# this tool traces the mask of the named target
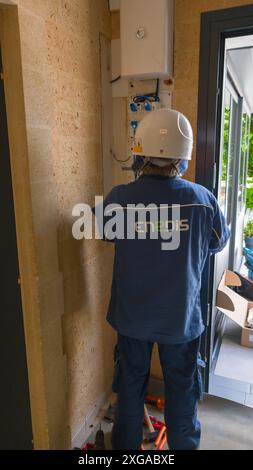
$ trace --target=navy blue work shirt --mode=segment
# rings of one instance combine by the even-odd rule
[[[182,231],[180,229],[180,244],[176,250],[161,250],[161,238],[155,239],[148,237],[144,239],[115,239],[115,253],[113,277],[110,302],[108,308],[107,319],[111,326],[122,335],[153,342],[164,343],[181,343],[190,341],[200,336],[204,329],[202,318],[200,299],[201,275],[208,254],[221,251],[225,246],[229,238],[230,234],[223,215],[213,194],[206,188],[178,177],[167,177],[152,175],[143,175],[135,182],[114,187],[104,201],[104,210],[110,204],[120,204],[128,212],[127,205],[141,203],[146,206],[152,204],[168,206],[168,212],[173,204],[180,204],[180,216]],[[104,223],[109,219],[106,215]],[[139,229],[143,226],[138,225]]]

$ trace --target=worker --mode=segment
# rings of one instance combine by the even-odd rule
[[[145,208],[151,204],[168,208],[168,227],[172,227],[172,206],[180,207],[180,222],[174,225],[180,233],[180,243],[174,248],[162,249],[162,232],[155,239],[149,232],[144,239],[143,233],[149,230],[138,230],[135,238],[115,237],[115,256],[111,298],[106,319],[119,334],[115,356],[114,390],[118,393],[117,407],[112,435],[112,445],[115,450],[140,450],[143,434],[144,401],[148,383],[153,345],[157,342],[165,389],[165,422],[167,426],[167,439],[171,450],[194,450],[199,447],[201,427],[197,417],[197,403],[202,394],[200,347],[200,338],[204,330],[200,301],[201,279],[203,269],[208,256],[223,250],[229,238],[229,231],[223,215],[213,194],[203,186],[182,179],[192,155],[193,137],[191,125],[184,115],[172,109],[160,109],[147,114],[138,125],[132,152],[139,161],[138,179],[128,184],[114,187],[104,201],[105,223],[108,219],[106,207],[120,206],[127,212],[134,210],[134,205],[141,204]],[[163,227],[158,224],[142,226],[134,219],[135,227]],[[143,217],[145,211],[141,210],[139,216]]]

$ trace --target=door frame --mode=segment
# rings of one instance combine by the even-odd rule
[[[223,81],[225,39],[229,37],[242,36],[253,33],[253,5],[251,5],[201,13],[201,23],[199,69],[198,108],[197,129],[196,166],[196,182],[206,187],[216,195],[218,187],[218,173],[221,124],[222,99]],[[205,391],[208,392],[211,363],[211,335],[213,294],[212,290],[214,273],[214,255],[207,260],[203,273],[201,298],[203,317],[206,329],[202,343],[202,351],[205,356],[206,365],[205,374]]]
[[[41,449],[45,450],[50,448],[45,375],[41,338],[41,321],[34,233],[32,217],[32,204],[30,188],[28,149],[24,97],[18,7],[12,2],[0,0],[0,41],[2,54],[4,87],[7,121],[9,141],[10,159],[14,206],[19,267],[22,304],[29,386],[33,439],[33,445],[36,450]]]
[[[1,258],[3,262],[1,266],[1,328],[1,376],[3,380],[0,392],[0,397],[2,437],[0,441],[0,449],[4,450],[8,449],[33,450],[33,443],[27,363],[23,318],[19,280],[19,269],[18,258],[12,182],[10,166],[10,156],[4,88],[3,81],[0,77],[0,134],[1,158],[0,167],[1,195],[0,206],[2,235]],[[0,45],[0,70],[2,73],[1,43]]]

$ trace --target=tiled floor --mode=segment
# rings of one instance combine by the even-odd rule
[[[199,416],[202,426],[202,436],[200,450],[253,450],[253,409],[219,398],[207,396],[199,406]],[[112,425],[102,420],[102,428],[105,434],[106,449],[109,450],[111,448],[110,439]],[[162,421],[163,417],[157,410],[149,408],[150,413],[154,415]]]
[[[248,348],[241,346],[240,342],[240,338],[233,336],[223,336],[222,342],[220,351],[215,370],[215,374],[220,376],[225,377],[247,383],[253,384],[253,348]]]
[[[202,426],[202,434],[201,449],[204,450],[210,449],[211,450],[253,450],[253,409],[244,406],[224,399],[208,396],[199,407],[199,415]]]
[[[219,354],[214,373],[210,375],[209,386],[209,393],[210,393],[216,396],[253,407],[253,349],[241,346],[240,341],[240,336],[234,334],[230,331],[231,334],[223,337]]]

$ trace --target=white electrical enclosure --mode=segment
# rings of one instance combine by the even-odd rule
[[[112,80],[117,79],[121,74],[121,54],[120,39],[113,39],[111,42],[111,58]],[[120,79],[112,83],[112,96],[113,98],[124,97],[128,97],[128,80],[123,78]]]
[[[121,73],[122,77],[137,79],[167,78],[173,75],[173,0],[121,0],[120,9],[121,39]]]

